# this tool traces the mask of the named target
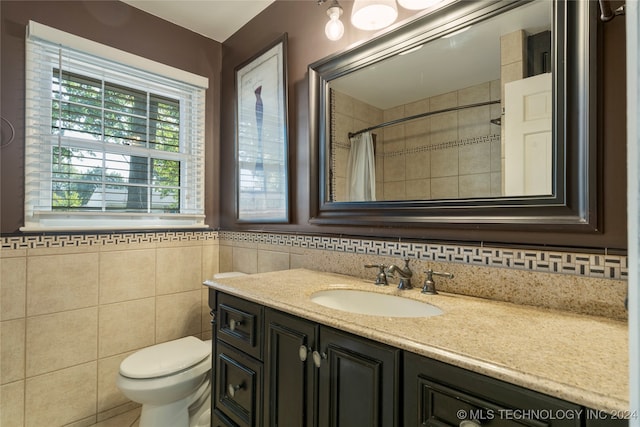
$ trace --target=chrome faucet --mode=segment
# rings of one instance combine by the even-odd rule
[[[403,268],[400,268],[395,265],[391,265],[386,272],[387,275],[392,275],[396,273],[400,276],[400,280],[398,285],[398,289],[412,289],[411,279],[413,275],[413,273],[409,267],[409,258],[404,259],[405,264]]]
[[[423,288],[421,292],[427,294],[437,294],[436,285],[433,279],[434,274],[435,275],[451,279],[455,276],[451,273],[445,273],[433,271],[431,268],[425,271],[426,275],[425,282],[424,280]]]
[[[388,284],[386,273],[386,270],[387,266],[383,264],[368,264],[364,266],[367,268],[378,268],[379,270],[376,276],[376,280],[375,280],[374,284],[380,286],[387,286]]]

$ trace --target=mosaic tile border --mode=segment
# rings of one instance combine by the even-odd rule
[[[369,255],[391,256],[430,261],[460,263],[478,266],[506,268],[539,272],[574,275],[588,277],[624,280],[628,279],[628,259],[626,255],[615,255],[508,248],[498,248],[456,245],[448,245],[414,242],[399,242],[354,238],[327,237],[323,236],[221,231],[219,236],[220,240],[249,243],[263,244],[310,249],[317,249]]]
[[[110,233],[100,234],[64,234],[44,235],[4,236],[0,238],[1,250],[13,250],[42,248],[87,247],[95,247],[107,245],[180,242],[191,241],[206,241],[218,239],[218,231],[203,230],[205,231],[178,231]]]
[[[420,152],[434,151],[477,144],[500,142],[501,138],[500,134],[494,134],[492,135],[488,135],[465,138],[466,139],[448,141],[431,145],[427,145],[384,153],[376,154],[377,157],[394,157],[403,155],[414,154]],[[339,148],[348,150],[352,147],[348,144],[342,143],[334,143],[333,146]],[[332,153],[332,161],[334,161],[335,153]]]
[[[513,269],[611,279],[628,280],[628,257],[624,255],[598,254],[510,248],[498,248],[457,245],[448,245],[417,242],[399,242],[361,238],[349,238],[311,235],[203,230],[195,231],[134,232],[95,234],[4,236],[0,238],[2,250],[75,247],[95,247],[105,245],[178,242],[193,241],[228,240],[234,242],[262,244],[309,249],[329,250],[348,253],[401,257],[429,261],[458,263],[471,265]]]

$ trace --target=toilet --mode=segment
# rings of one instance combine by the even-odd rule
[[[117,379],[117,385],[124,395],[133,401],[143,404],[139,427],[210,427],[211,411],[211,340],[204,341],[191,336],[151,346],[138,351],[122,361]]]

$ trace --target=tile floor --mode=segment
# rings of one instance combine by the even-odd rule
[[[95,424],[90,427],[138,427],[141,408],[140,407],[124,413],[117,416]]]

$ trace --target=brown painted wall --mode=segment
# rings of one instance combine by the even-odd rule
[[[24,41],[25,25],[30,19],[167,64],[209,77],[210,87],[207,97],[206,156],[206,213],[208,226],[230,230],[258,230],[391,237],[412,237],[435,240],[563,246],[568,247],[626,249],[626,198],[625,41],[624,18],[617,18],[602,26],[600,57],[601,66],[599,114],[601,168],[602,232],[596,234],[519,232],[486,230],[427,229],[317,226],[309,224],[309,146],[307,65],[371,37],[370,33],[356,30],[347,24],[344,37],[338,43],[325,39],[323,29],[327,20],[324,9],[311,0],[278,0],[222,45],[142,12],[118,1],[1,1],[0,5],[1,40],[0,59],[0,114],[15,126],[17,133],[14,143],[0,149],[0,233],[15,233],[23,222],[24,84]],[[249,58],[283,32],[288,32],[289,121],[292,222],[286,225],[236,224],[234,209],[234,68]],[[341,1],[347,21],[353,2]]]
[[[434,240],[466,241],[570,247],[626,249],[626,129],[625,44],[624,18],[617,18],[601,27],[599,102],[599,127],[600,163],[602,170],[600,186],[602,229],[600,233],[576,233],[487,230],[481,226],[474,230],[428,229],[322,226],[309,224],[309,143],[307,67],[311,63],[345,48],[354,43],[370,38],[372,34],[357,30],[346,23],[345,35],[338,43],[325,39],[323,28],[327,20],[324,10],[326,6],[318,7],[315,1],[277,1],[223,44],[221,147],[221,180],[223,187],[221,193],[221,227],[225,230],[258,230],[288,232],[323,233],[370,236],[411,237]],[[234,68],[248,59],[283,32],[288,32],[289,128],[292,220],[290,224],[240,224],[235,221],[233,188],[235,184],[233,163],[234,155]],[[340,1],[345,11],[343,21],[348,22],[352,2]]]
[[[46,25],[153,60],[210,78],[207,92],[205,141],[206,145],[206,201],[205,210],[208,226],[218,227],[218,193],[217,178],[219,141],[221,44],[117,1],[4,1],[0,1],[1,35],[0,114],[12,123],[16,130],[16,139],[0,151],[1,170],[0,207],[0,233],[15,233],[23,223],[24,181],[23,177],[24,147],[24,51],[25,27],[30,19]],[[3,122],[3,141],[5,137],[5,127]]]

